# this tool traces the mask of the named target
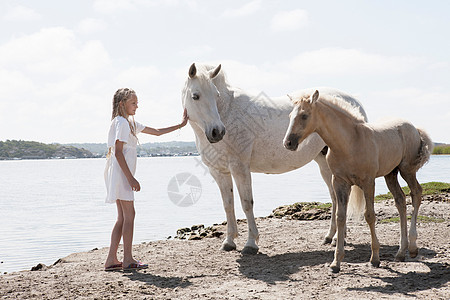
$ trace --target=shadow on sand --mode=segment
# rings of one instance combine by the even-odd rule
[[[332,261],[334,256],[334,246],[329,249],[331,250],[288,253],[272,256],[261,253],[254,255],[243,255],[237,260],[241,274],[249,278],[266,282],[268,284],[274,284],[278,281],[294,281],[290,276],[296,273],[303,267],[318,267],[323,268],[323,272],[327,273],[334,277],[340,275],[330,273],[328,267]],[[407,258],[406,262],[419,262],[425,264],[431,272],[423,273],[409,272],[405,274],[394,270],[388,264],[393,261],[399,246],[381,246],[380,253],[383,268],[389,271],[391,275],[387,276],[375,276],[368,273],[361,272],[357,274],[347,273],[344,266],[340,274],[360,277],[368,277],[375,278],[387,283],[389,286],[372,286],[353,288],[349,287],[348,290],[381,292],[385,294],[404,293],[443,287],[450,279],[450,265],[446,263],[439,263],[421,262],[416,259]],[[369,244],[363,244],[359,245],[347,244],[344,262],[357,263],[362,263],[369,262],[371,250]],[[426,258],[431,258],[435,256],[437,252],[423,248],[419,250],[419,255]]]
[[[143,273],[140,271],[132,270],[124,271],[124,276],[128,277],[131,281],[139,281],[149,285],[152,285],[159,288],[174,288],[179,287],[184,288],[190,286],[192,283],[185,278],[179,277],[167,277],[155,275],[147,273]]]

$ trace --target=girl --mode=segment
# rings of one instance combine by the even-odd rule
[[[108,148],[109,148],[107,165],[105,171],[105,179],[107,190],[106,203],[116,203],[118,212],[117,220],[111,234],[111,242],[108,256],[105,263],[105,271],[124,269],[138,269],[147,268],[148,265],[135,260],[132,255],[132,244],[135,212],[134,207],[134,191],[138,192],[141,188],[139,183],[134,177],[136,167],[137,155],[136,148],[138,139],[137,134],[141,132],[157,136],[165,134],[181,128],[185,126],[188,119],[186,109],[184,112],[182,121],[179,125],[158,129],[151,128],[134,121],[134,116],[138,107],[138,100],[136,94],[132,89],[123,88],[116,91],[113,98],[113,105],[112,120],[108,137]],[[122,237],[124,252],[123,262],[120,262],[117,257],[117,250]]]

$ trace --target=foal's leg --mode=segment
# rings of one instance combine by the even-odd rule
[[[217,183],[219,187],[221,194],[226,215],[227,221],[227,231],[225,240],[223,241],[221,249],[227,251],[236,250],[236,245],[234,240],[238,235],[237,225],[234,208],[233,186],[232,179],[230,173],[226,173],[210,168],[210,172],[213,177]]]
[[[241,162],[237,165],[232,167],[231,171],[237,187],[240,196],[241,202],[242,207],[247,219],[248,225],[248,238],[246,243],[242,251],[243,254],[256,254],[260,248],[257,245],[259,235],[254,216],[253,209],[253,199],[252,190],[251,173],[248,167],[244,166]]]
[[[335,252],[334,259],[330,267],[332,272],[336,273],[340,271],[340,265],[342,260],[344,256],[344,245],[346,218],[348,200],[350,192],[351,187],[348,183],[333,176],[333,187],[336,194],[337,206],[336,218],[337,224],[337,240]]]
[[[408,173],[406,174],[401,171],[400,172],[401,175],[407,183],[410,188],[413,208],[413,211],[411,217],[411,221],[409,235],[409,253],[412,258],[416,257],[418,253],[418,248],[416,244],[417,236],[416,226],[419,208],[421,203],[422,197],[422,188],[418,182],[416,178],[416,173]]]
[[[336,232],[336,206],[337,208],[336,200],[336,196],[332,184],[332,174],[324,155],[325,154],[319,153],[315,159],[314,159],[319,166],[321,175],[323,179],[327,185],[330,195],[332,202],[331,222],[329,230],[325,238],[323,243],[326,244],[332,243],[333,238]]]
[[[379,253],[380,245],[376,235],[375,224],[376,219],[374,207],[375,180],[374,179],[367,182],[364,187],[364,194],[366,201],[365,219],[369,226],[371,234],[371,243],[372,253],[370,261],[373,266],[379,267],[380,263]]]
[[[396,255],[395,260],[398,261],[404,261],[407,248],[408,248],[407,228],[406,207],[406,199],[405,195],[400,186],[398,182],[397,177],[398,170],[396,169],[384,177],[387,185],[389,189],[393,195],[395,200],[395,204],[399,213],[400,221],[400,247]]]

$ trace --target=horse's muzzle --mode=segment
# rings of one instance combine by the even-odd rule
[[[208,140],[210,143],[214,143],[218,142],[222,140],[224,135],[225,135],[226,131],[225,127],[220,127],[222,128],[216,127],[214,127],[209,133],[209,135],[207,132],[206,136]]]
[[[295,134],[292,134],[288,136],[287,139],[285,139],[283,144],[285,148],[292,151],[296,151],[298,147],[299,136]]]

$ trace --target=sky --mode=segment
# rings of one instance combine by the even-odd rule
[[[320,86],[334,87],[357,97],[366,109],[370,122],[393,117],[400,117],[427,131],[435,142],[450,142],[450,1],[347,1],[296,1],[126,0],[85,0],[67,1],[1,0],[0,5],[0,140],[32,140],[47,143],[106,143],[111,116],[113,94],[120,87],[131,87],[137,92],[139,103],[136,120],[148,126],[157,128],[179,124],[182,115],[181,92],[192,62],[221,65],[230,83],[256,95],[263,92],[270,96],[279,96],[301,89]],[[184,128],[163,136],[140,135],[140,142],[195,141],[193,132],[189,125]]]

